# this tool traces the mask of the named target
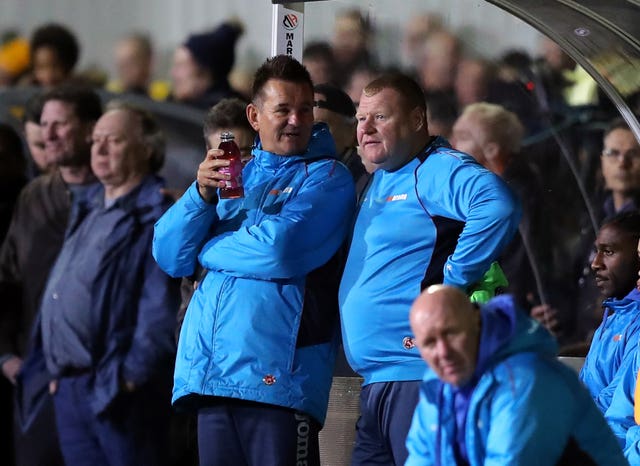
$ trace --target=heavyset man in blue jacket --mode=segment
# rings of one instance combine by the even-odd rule
[[[417,298],[411,309],[410,320],[419,351],[432,370],[427,372],[420,388],[420,398],[407,440],[409,455],[406,466],[455,465],[484,466],[497,465],[601,465],[611,466],[627,464],[610,428],[573,371],[556,359],[557,346],[552,336],[538,323],[516,308],[512,297],[508,295],[497,297],[479,310],[459,288],[435,285],[428,288]]]
[[[323,296],[314,289],[310,276],[336,253],[347,233],[355,205],[355,187],[348,169],[335,159],[336,149],[326,125],[313,126],[313,86],[307,70],[291,57],[278,56],[268,60],[255,73],[252,102],[247,107],[247,119],[258,133],[251,161],[243,168],[244,198],[219,199],[215,189],[224,186],[225,175],[218,170],[229,162],[215,159],[221,151],[211,149],[199,167],[197,180],[156,225],[153,253],[161,267],[173,276],[189,276],[198,262],[208,271],[190,301],[180,335],[174,379],[173,401],[176,406],[193,405],[198,411],[198,440],[201,466],[238,464],[269,465],[319,464],[318,431],[325,418],[335,356],[337,314],[318,302]]]
[[[481,166],[469,155],[453,150],[443,138],[430,136],[427,127],[425,98],[419,86],[401,73],[379,77],[364,88],[356,116],[358,120],[357,135],[363,158],[376,169],[369,187],[361,199],[339,295],[344,348],[347,359],[354,370],[364,377],[353,464],[403,464],[406,457],[405,439],[418,396],[418,386],[424,372],[424,365],[414,344],[408,318],[408,311],[415,297],[427,286],[438,283],[453,285],[467,291],[480,279],[515,233],[520,219],[520,209],[511,191],[500,178]]]

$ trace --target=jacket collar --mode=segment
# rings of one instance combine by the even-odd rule
[[[328,127],[324,122],[314,124],[310,140],[304,153],[285,156],[270,152],[263,149],[259,135],[256,138],[252,153],[254,156],[254,163],[263,170],[272,171],[276,172],[279,168],[302,161],[309,161],[320,158],[337,158],[337,151]]]

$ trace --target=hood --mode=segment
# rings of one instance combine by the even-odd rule
[[[534,352],[547,357],[555,357],[557,353],[557,343],[551,334],[538,322],[530,318],[520,309],[516,305],[511,295],[501,295],[491,300],[481,309],[482,327],[479,352],[476,367],[476,374],[480,374],[496,363],[514,354],[525,352]]]
[[[285,156],[269,152],[263,149],[259,136],[256,136],[254,147],[252,152],[256,166],[266,170],[270,170],[274,171],[278,169],[282,166],[306,160],[312,160],[320,158],[331,158],[338,159],[337,150],[332,136],[326,123],[319,122],[314,124],[312,131],[310,140],[304,153]]]
[[[549,357],[555,357],[557,353],[557,344],[554,338],[540,323],[530,318],[520,309],[516,305],[511,295],[501,295],[492,299],[481,308],[481,333],[476,366],[471,383],[473,386],[483,373],[490,367],[514,354],[525,352],[534,352]],[[425,375],[424,382],[440,381],[432,370],[428,370]]]

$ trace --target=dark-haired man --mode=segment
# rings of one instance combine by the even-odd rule
[[[520,210],[512,192],[498,177],[481,166],[471,156],[451,149],[446,140],[428,134],[424,94],[415,81],[401,74],[387,74],[373,81],[364,88],[356,116],[358,121],[357,136],[363,159],[375,167],[373,178],[360,203],[341,286],[339,299],[345,354],[353,369],[364,377],[353,464],[404,464],[407,454],[404,442],[418,394],[418,386],[425,368],[414,343],[407,314],[413,300],[420,290],[432,284],[443,283],[458,287],[470,293],[515,233],[520,217]]]
[[[52,417],[52,407],[49,397],[40,397],[40,404],[29,398],[40,394],[48,382],[45,367],[29,365],[23,368],[23,361],[29,350],[29,338],[49,272],[61,248],[72,204],[82,200],[87,190],[95,181],[90,165],[90,140],[93,126],[102,113],[101,100],[92,90],[73,87],[62,87],[50,91],[43,96],[43,107],[40,119],[46,163],[57,167],[47,174],[37,177],[24,188],[17,202],[7,236],[0,250],[0,301],[7,303],[0,314],[0,365],[3,375],[17,386],[19,396],[16,415],[23,432],[16,435],[17,464],[57,464],[62,462],[58,449],[56,432]],[[22,412],[28,406],[39,409]]]
[[[608,409],[615,389],[620,377],[619,370],[632,359],[636,351],[640,335],[640,293],[635,287],[640,261],[637,254],[637,247],[640,236],[640,215],[637,211],[621,212],[607,220],[601,226],[594,244],[595,254],[590,266],[595,276],[595,283],[603,298],[602,307],[604,311],[601,324],[596,330],[579,376],[589,390],[596,404],[603,413]]]
[[[175,348],[173,335],[179,298],[178,284],[158,268],[151,254],[154,223],[168,207],[169,201],[161,192],[162,180],[155,175],[164,162],[164,138],[155,120],[146,112],[126,104],[113,102],[96,123],[92,133],[91,166],[100,183],[89,191],[86,199],[73,210],[63,246],[50,273],[41,304],[37,337],[51,380],[50,391],[54,396],[55,413],[61,447],[66,464],[99,466],[168,464],[169,391]]]
[[[220,199],[218,191],[229,177],[220,169],[229,165],[218,149],[210,149],[198,169],[197,180],[155,226],[154,255],[162,268],[173,276],[190,276],[199,262],[208,272],[191,299],[180,335],[174,380],[173,403],[177,406],[191,406],[197,408],[200,463],[208,465],[257,464],[284,465],[319,465],[318,431],[325,418],[335,356],[335,326],[337,317],[318,301],[324,296],[313,290],[310,273],[327,262],[342,244],[355,206],[355,188],[348,170],[335,160],[335,146],[326,125],[313,125],[313,86],[307,70],[294,59],[281,55],[266,61],[255,73],[252,101],[247,108],[247,118],[258,134],[252,160],[243,168],[244,198]]]

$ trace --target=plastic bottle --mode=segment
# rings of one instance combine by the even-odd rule
[[[218,172],[230,175],[230,179],[226,181],[226,187],[219,189],[219,197],[222,199],[231,199],[244,197],[244,191],[242,183],[242,170],[243,166],[241,160],[241,154],[237,145],[234,140],[234,135],[230,132],[225,132],[221,134],[221,141],[218,148],[223,150],[224,154],[217,158],[230,160],[231,164],[227,167],[220,168]]]

